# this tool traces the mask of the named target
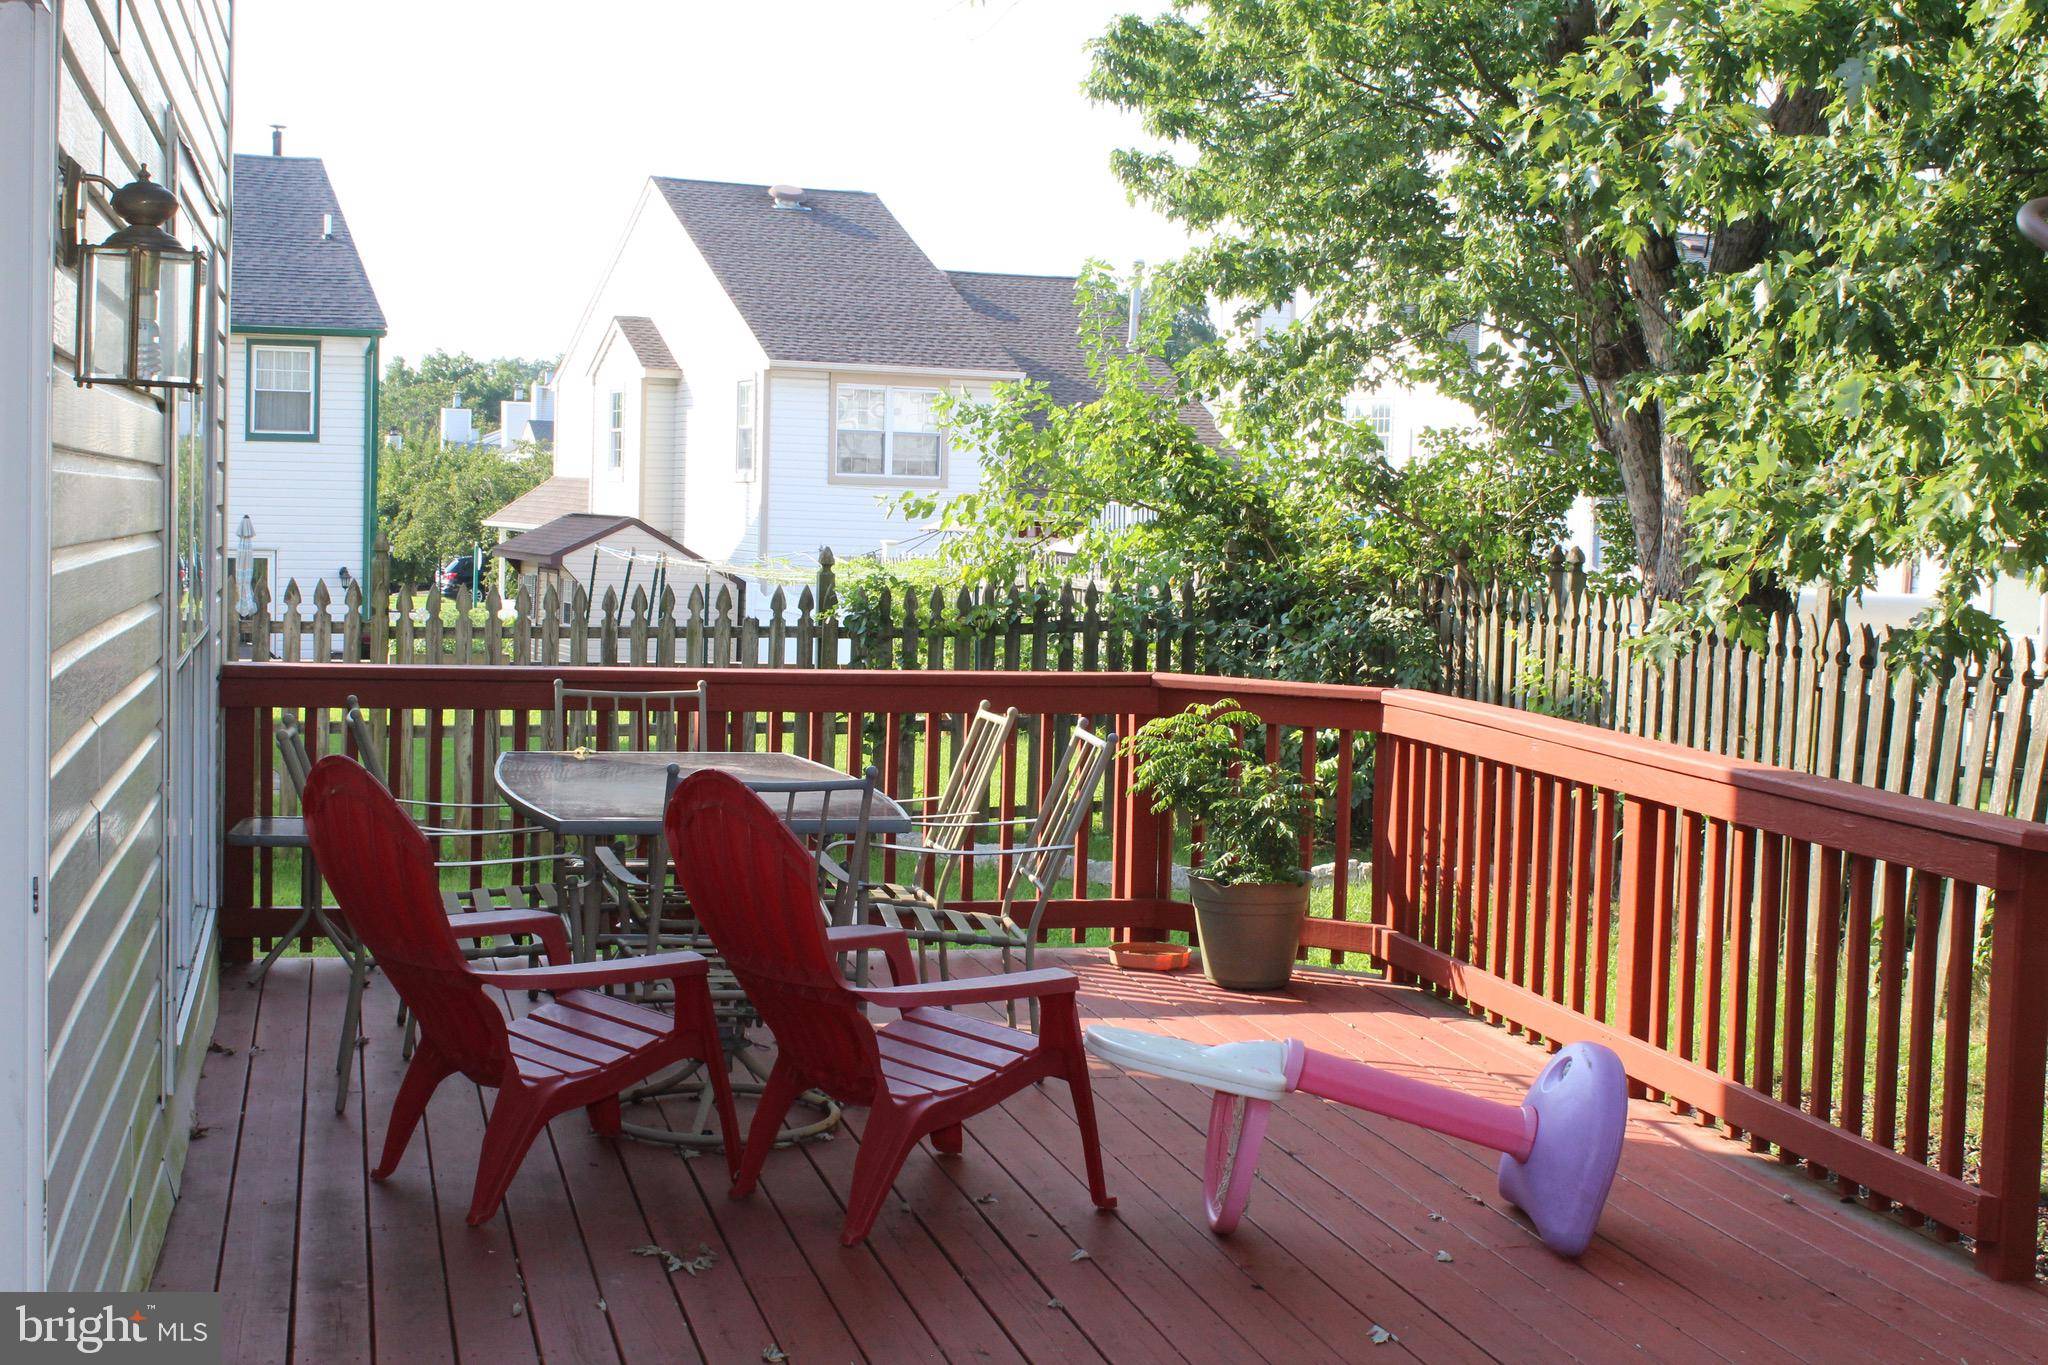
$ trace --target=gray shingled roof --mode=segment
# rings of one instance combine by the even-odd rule
[[[1005,372],[1016,368],[1008,353],[992,338],[982,321],[875,195],[861,191],[806,191],[804,209],[776,208],[766,186],[655,177],[654,182],[772,361]]]
[[[953,271],[948,278],[1011,357],[1013,366],[1047,387],[1051,399],[1064,407],[1085,404],[1101,396],[1088,370],[1087,356],[1079,341],[1080,319],[1075,277],[999,274]],[[1182,405],[1181,415],[1205,444],[1220,450],[1227,445],[1211,414],[1203,404],[1190,400]],[[1163,362],[1152,366],[1164,382],[1171,382]]]
[[[320,158],[238,155],[234,157],[230,323],[237,331],[279,327],[383,332],[387,324]],[[333,237],[323,237],[323,214],[333,214]]]
[[[618,316],[612,321],[631,347],[643,367],[674,369],[680,368],[655,323],[649,318],[642,316]]]
[[[589,504],[589,480],[555,475],[524,493],[484,520],[484,525],[518,531],[526,531],[569,514],[586,512]]]

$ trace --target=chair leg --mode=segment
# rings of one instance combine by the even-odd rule
[[[794,1068],[779,1056],[760,1096],[730,1191],[731,1198],[743,1198],[752,1192],[767,1155],[774,1145],[784,1117],[801,1091],[802,1083]]]
[[[1017,1027],[1017,1011],[1015,998],[1005,1000],[1006,1024],[1013,1029]],[[1011,949],[1007,943],[1000,948],[1000,963],[1003,974],[1008,975],[1011,971]],[[1036,1007],[1035,997],[1030,1003],[1034,1011]],[[1034,1033],[1036,1029],[1035,1013],[1033,1017]]]
[[[383,1180],[395,1169],[435,1089],[455,1068],[430,1046],[419,1050],[412,1058],[395,1099],[387,1125],[385,1144],[379,1164],[372,1172],[373,1179]]]
[[[1098,1209],[1109,1210],[1116,1207],[1116,1199],[1107,1190],[1086,1054],[1080,1034],[1077,1007],[1071,995],[1056,998],[1055,1017],[1050,1021],[1051,1040],[1041,1035],[1040,1047],[1057,1046],[1065,1058],[1065,1076],[1069,1084],[1076,1123],[1083,1147],[1084,1162],[1092,1201]]]
[[[345,1113],[350,1088],[349,1084],[360,1035],[361,1003],[368,973],[367,954],[359,953],[350,957],[350,979],[336,1063],[335,1113]]]
[[[470,1226],[482,1225],[495,1213],[533,1142],[546,1124],[547,1114],[530,1091],[501,1087],[490,1114],[478,1160],[478,1171],[472,1203],[466,1218]]]
[[[918,1139],[914,1128],[893,1108],[879,1107],[871,1110],[854,1169],[840,1240],[844,1246],[855,1246],[868,1235],[885,1202],[896,1177]]]
[[[1034,996],[1028,1001],[1028,1012],[1031,1032],[1035,1035],[1039,1033],[1041,1026],[1041,1011],[1039,998]],[[1023,951],[1025,972],[1032,971],[1034,966],[1036,941],[1035,935],[1026,935]]]
[[[942,1154],[960,1156],[964,1147],[964,1130],[960,1124],[952,1124],[933,1130],[930,1136],[933,1147]]]
[[[705,1068],[716,1105],[730,1178],[737,1181],[740,1172],[743,1152],[741,1132],[729,1074],[730,1060],[724,1052],[709,991],[700,987],[695,993],[699,1004],[700,1030],[703,1041]]]
[[[587,1105],[586,1112],[594,1132],[601,1137],[617,1137],[621,1134],[622,1120],[620,1100],[617,1094]]]

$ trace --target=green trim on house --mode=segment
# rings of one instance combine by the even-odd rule
[[[378,338],[372,336],[365,351],[364,446],[362,530],[363,550],[360,573],[364,591],[363,605],[366,615],[371,608],[368,592],[373,578],[373,559],[378,517],[378,483],[380,448],[380,348]]]
[[[320,438],[321,378],[322,346],[317,335],[306,339],[272,340],[267,332],[264,336],[251,336],[245,339],[243,382],[244,398],[244,440],[250,442],[317,442]],[[313,356],[313,379],[312,402],[313,430],[309,433],[272,433],[256,431],[253,427],[253,397],[254,391],[253,350],[257,345],[272,345],[310,350]]]
[[[301,326],[263,326],[238,324],[230,326],[230,333],[238,335],[312,336],[335,336],[380,338],[387,334],[384,329],[372,328],[317,327]]]

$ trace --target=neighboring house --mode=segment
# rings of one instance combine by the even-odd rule
[[[230,0],[166,0],[148,7],[77,3],[0,3],[0,372],[0,633],[7,641],[0,690],[0,889],[0,1284],[10,1291],[141,1289],[155,1263],[194,1133],[194,1098],[218,999],[214,952],[220,796],[218,700],[224,429],[242,426],[227,394]],[[58,191],[67,163],[121,185],[146,167],[181,203],[169,230],[207,257],[197,392],[75,385],[78,279],[62,246]],[[104,187],[87,188],[83,232],[96,243],[113,231]]]
[[[281,137],[273,137],[273,155],[235,155],[234,269],[228,370],[230,464],[229,525],[250,518],[259,571],[268,574],[275,597],[294,579],[308,599],[320,580],[339,594],[346,579],[365,575],[375,537],[378,436],[379,345],[387,324],[321,159],[281,156]]]
[[[950,273],[935,266],[877,196],[872,193],[658,178],[649,180],[555,374],[554,478],[538,492],[552,508],[581,493],[584,511],[636,517],[714,563],[812,565],[822,546],[848,557],[918,534],[891,506],[904,491],[965,492],[979,482],[979,454],[942,430],[935,409],[942,393],[987,397],[994,383],[1037,377],[1074,402],[1090,396],[1070,278]],[[509,532],[531,493],[490,520]],[[1189,414],[1213,438],[1206,410]]]
[[[513,399],[500,402],[497,429],[480,437],[480,444],[504,452],[515,453],[522,443],[549,448],[553,441],[554,415],[554,391],[551,379],[544,378],[533,386],[530,392],[522,391]]]

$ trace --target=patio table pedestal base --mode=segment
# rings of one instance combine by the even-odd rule
[[[713,1100],[700,1062],[690,1062],[668,1075],[621,1094],[621,1104],[628,1105],[672,1098],[690,1098],[696,1107],[687,1131],[622,1121],[621,1133],[636,1140],[697,1151],[724,1151],[724,1142],[709,1126]],[[777,1133],[775,1142],[778,1146],[816,1138],[838,1127],[842,1120],[841,1106],[821,1092],[811,1091],[798,1096],[796,1104],[819,1112],[819,1117],[809,1123],[788,1125]],[[726,1054],[728,1066],[735,1061],[754,1079],[731,1081],[734,1096],[760,1096],[770,1070],[759,1061],[755,1045],[742,1034],[728,1039]]]

